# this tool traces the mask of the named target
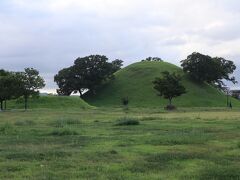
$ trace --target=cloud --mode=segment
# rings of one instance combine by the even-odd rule
[[[179,65],[179,61],[183,59],[193,51],[197,51],[214,56],[221,56],[232,59],[235,63],[240,65],[239,57],[240,41],[240,2],[236,0],[169,0],[88,0],[43,0],[39,1],[29,0],[1,0],[0,5],[0,66],[7,69],[22,69],[29,66],[36,67],[46,77],[47,85],[47,89],[57,88],[53,81],[53,77],[61,68],[70,66],[76,57],[92,54],[105,54],[111,59],[119,58],[125,60],[125,65],[129,64],[149,56],[158,56],[172,63]]]

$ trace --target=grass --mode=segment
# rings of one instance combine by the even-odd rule
[[[157,96],[157,92],[153,88],[152,82],[155,78],[161,76],[161,72],[165,71],[176,72],[179,74],[183,75],[183,83],[186,88],[187,94],[185,94],[180,97],[173,99],[173,103],[178,107],[226,107],[226,96],[222,93],[216,89],[209,85],[204,83],[200,84],[192,81],[184,75],[182,69],[172,64],[165,62],[138,62],[140,63],[135,63],[122,69],[115,74],[115,79],[114,79],[103,87],[97,91],[97,95],[87,95],[83,98],[90,104],[96,106],[106,106],[113,107],[111,106],[119,107],[121,104],[121,100],[124,96],[129,98],[129,106],[136,107],[163,107],[168,104],[168,100],[164,99],[161,97]],[[240,102],[232,98],[233,107],[240,107]]]
[[[138,120],[134,118],[129,117],[126,117],[118,119],[116,125],[119,126],[128,126],[131,125],[129,126],[134,125],[139,125],[140,124]]]
[[[79,97],[75,96],[67,97],[69,96],[41,96],[38,98],[30,98],[28,104],[29,108],[32,109],[64,109],[75,108],[79,109],[80,108],[84,109],[91,108],[91,106],[81,99]],[[23,109],[24,107],[24,99],[22,98],[20,98],[16,100],[13,100],[7,103],[7,108],[10,109]]]
[[[122,120],[128,122],[133,120],[141,124],[137,126],[125,125],[116,126],[117,120],[125,115],[120,108],[113,108],[83,109],[35,109],[24,112],[20,110],[0,112],[0,179],[118,179],[234,179],[240,179],[240,121],[240,114],[238,109],[230,111],[222,108],[202,109],[180,109],[174,112],[168,112],[158,109],[130,108],[128,112],[128,118]]]

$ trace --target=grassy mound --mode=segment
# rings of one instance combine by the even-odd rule
[[[89,104],[97,106],[121,106],[121,99],[124,97],[128,97],[130,102],[129,106],[144,107],[154,107],[165,106],[168,102],[168,101],[158,96],[156,92],[153,88],[152,82],[155,77],[159,77],[163,71],[176,72],[184,76],[182,69],[172,64],[165,62],[138,62],[124,68],[119,71],[115,74],[115,79],[113,80],[97,91],[97,94],[95,95],[86,94],[84,98]],[[223,93],[211,86],[205,83],[200,84],[194,82],[190,80],[185,76],[183,78],[183,83],[186,88],[187,93],[173,100],[173,104],[180,107],[222,107],[226,106],[226,97]],[[236,99],[232,99],[233,106],[240,106],[240,104]]]
[[[73,96],[72,97],[62,96],[41,96],[38,98],[30,98],[28,103],[29,109],[42,108],[56,109],[63,108],[63,109],[70,108],[87,108],[92,107],[85,102],[81,98]],[[12,109],[23,109],[24,107],[24,99],[22,98],[8,102],[7,108]]]

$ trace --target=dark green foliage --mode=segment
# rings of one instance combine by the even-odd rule
[[[183,71],[189,74],[191,78],[197,81],[202,82],[207,81],[205,82],[212,83],[216,83],[221,88],[224,84],[222,80],[223,79],[236,83],[235,78],[236,77],[230,77],[230,74],[232,74],[236,68],[236,67],[233,62],[220,57],[215,57],[213,58],[209,56],[194,52],[190,55],[185,60],[181,61],[181,66],[183,67]]]
[[[180,83],[181,79],[181,77],[175,73],[171,73],[171,74],[167,71],[163,72],[162,71],[163,77],[161,78],[156,78],[154,82],[153,80],[154,88],[158,91],[159,95],[158,93],[159,96],[163,96],[164,98],[169,100],[169,105],[172,105],[172,99],[175,97],[181,96],[182,94],[186,93],[185,87]]]
[[[54,80],[57,84],[59,88],[58,90],[57,88],[57,93],[60,95],[69,96],[75,89],[75,85],[76,81],[74,77],[73,67],[68,67],[70,68],[65,68],[59,71],[57,75],[54,76]],[[79,81],[78,83],[80,83]]]
[[[40,76],[38,71],[36,69],[30,68],[25,68],[25,71],[17,74],[18,77],[21,82],[21,88],[19,89],[19,93],[20,91],[24,97],[25,103],[25,111],[28,107],[28,100],[30,96],[34,96],[40,93],[37,91],[45,86],[45,84],[44,79]]]
[[[122,102],[123,106],[128,106],[129,102],[129,101],[128,97],[124,97],[123,99],[122,97]]]
[[[63,95],[69,95],[73,92],[79,92],[82,97],[82,95],[83,91],[88,90],[90,94],[95,94],[98,87],[108,80],[114,78],[113,74],[121,68],[123,61],[118,59],[115,60],[110,63],[109,61],[108,63],[108,59],[106,56],[98,55],[92,55],[81,58],[77,58],[74,62],[74,65],[68,68],[63,69],[59,71],[57,75],[55,75],[54,79],[58,86],[59,86],[58,93],[58,94]]]
[[[144,61],[163,61],[161,58],[157,57],[149,57],[143,60],[142,59],[142,63]]]
[[[5,110],[6,108],[6,101],[8,100],[17,98],[22,95],[20,90],[21,88],[21,82],[18,78],[16,73],[12,72],[9,72],[4,70],[0,70],[0,98],[1,108],[0,110],[3,110],[3,103],[5,100]]]
[[[137,119],[133,118],[126,117],[122,118],[118,120],[117,121],[116,125],[119,126],[124,126],[135,125],[139,125],[140,123]]]
[[[63,136],[74,135],[78,135],[78,133],[76,131],[66,128],[62,129],[57,129],[51,132],[50,135],[57,136]]]

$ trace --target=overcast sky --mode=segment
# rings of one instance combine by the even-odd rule
[[[47,85],[44,91],[56,89],[56,86],[53,81],[53,76],[62,68],[70,66],[77,57],[81,57],[92,54],[103,54],[108,56],[111,61],[117,58],[124,60],[124,66],[150,56],[156,56],[160,57],[166,61],[179,65],[179,61],[186,58],[186,56],[195,51],[213,56],[220,56],[234,61],[236,65],[240,67],[240,0],[119,0],[5,0],[0,0],[0,67],[9,70],[22,70],[26,67],[33,67],[38,69],[47,82]],[[240,71],[237,70],[236,75],[239,82]]]

